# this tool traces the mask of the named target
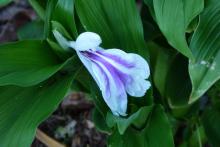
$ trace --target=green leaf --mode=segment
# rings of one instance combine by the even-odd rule
[[[68,32],[64,27],[63,25],[56,21],[51,21],[52,26],[52,30],[56,30],[60,33],[61,33],[63,37],[66,37],[64,38],[71,40],[69,39],[73,39]]]
[[[140,108],[138,111],[127,118],[125,118],[113,115],[111,112],[108,112],[106,118],[107,125],[111,128],[115,126],[116,125],[120,134],[123,135],[126,130],[129,126],[134,125],[138,128],[142,128],[146,121],[149,115],[152,110],[153,107],[151,106],[147,106]]]
[[[52,16],[52,20],[54,20],[62,24],[67,31],[70,32],[71,35],[75,38],[76,38],[78,33],[77,34],[76,26],[74,18],[74,6],[75,0],[58,0],[53,12]],[[65,16],[65,20],[64,18]]]
[[[19,40],[23,40],[38,39],[43,39],[43,35],[44,31],[43,33],[44,27],[44,23],[42,21],[36,20],[34,21],[33,21],[29,23],[28,23],[20,28],[19,29],[17,33]]]
[[[14,0],[0,0],[0,6],[4,6],[8,4]]]
[[[34,9],[38,15],[42,20],[45,20],[45,11],[47,0],[28,0],[30,4]]]
[[[62,99],[67,91],[71,83],[73,76],[67,76],[58,77],[55,79],[51,79],[43,84],[38,85],[33,87],[23,88],[14,86],[10,86],[0,87],[0,120],[0,143],[2,147],[29,147],[31,143],[34,138],[36,129],[39,124],[44,120],[55,110],[59,103]]]
[[[166,87],[165,92],[166,90],[166,96],[168,99],[170,106],[174,108],[177,107],[187,106],[190,94],[192,87],[190,79],[188,72],[188,62],[186,58],[180,54],[174,58],[171,65],[167,76],[166,83]]]
[[[204,4],[204,0],[153,0],[155,14],[157,22],[161,30],[165,36],[170,45],[171,45],[180,52],[184,55],[190,58],[194,58],[193,57],[192,53],[188,46],[185,35],[187,28],[191,21],[203,10]]]
[[[220,21],[219,23],[220,15],[220,1],[216,0],[207,0],[206,5],[206,7],[200,17],[200,21],[198,26],[191,40],[190,47],[192,50],[195,60],[191,60],[189,64],[189,71],[193,87],[191,94],[189,103],[191,103],[195,101],[207,91],[216,81],[220,79],[220,36],[219,32],[220,28]]]
[[[54,10],[57,3],[57,0],[48,0],[45,13],[44,33],[44,39],[48,38],[52,36],[53,37],[52,31],[51,28],[51,23]]]
[[[196,125],[196,126],[193,130],[192,127],[188,133],[190,133],[189,136],[185,134],[184,136],[185,136],[182,143],[177,147],[203,147],[203,146],[207,141],[204,130],[203,126],[200,126]]]
[[[105,122],[105,118],[103,117],[102,112],[101,114],[97,108],[96,107],[93,111],[92,116],[94,124],[95,122],[95,127],[100,131],[106,133],[111,133],[111,129],[109,128]]]
[[[148,7],[151,14],[154,19],[155,19],[155,15],[154,10],[153,0],[144,0],[144,2]]]
[[[37,84],[47,79],[54,74],[59,70],[65,65],[54,53],[51,49],[45,42],[39,41],[21,41],[19,42],[18,42],[7,44],[0,45],[0,86],[9,85],[25,86],[29,86]]]
[[[104,0],[76,0],[76,9],[82,24],[86,30],[98,33],[101,37],[103,41],[103,46],[106,48],[118,48],[122,49],[126,51],[135,52],[139,51],[140,54],[146,57],[147,50],[146,49],[144,39],[142,23],[136,7],[135,0],[119,0],[115,1],[109,0],[102,1]]]
[[[205,130],[205,132],[208,138],[208,141],[214,146],[212,147],[217,147],[219,146],[220,134],[220,109],[215,108],[213,107],[209,107],[211,108],[207,108],[204,113],[202,118],[202,122]]]
[[[170,125],[166,116],[163,109],[162,110],[161,106],[156,106],[151,113],[151,115],[144,129],[140,130],[138,130],[132,127],[130,127],[125,131],[124,135],[120,135],[117,131],[117,130],[109,137],[108,141],[108,145],[112,147],[135,147],[133,146],[142,147],[174,147],[172,132]],[[143,116],[141,117],[146,117],[144,116]]]
[[[191,83],[190,78],[188,72],[188,61],[184,56],[169,48],[162,47],[152,42],[150,42],[147,44],[150,49],[150,54],[152,73],[153,80],[156,87],[160,93],[162,98],[168,101],[169,106],[173,109],[179,108],[188,107],[188,100],[190,95],[191,89]]]
[[[166,48],[160,46],[155,43],[149,41],[147,45],[149,49],[150,47],[150,62],[153,76],[154,83],[159,92],[160,92],[161,96],[165,97],[166,89],[166,84],[167,84],[171,81],[167,81],[167,77],[172,64],[172,63],[176,62],[174,60],[177,55],[178,54],[170,49]],[[161,74],[162,73],[164,74]]]

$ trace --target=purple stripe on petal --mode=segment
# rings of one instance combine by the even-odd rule
[[[95,54],[92,52],[84,52],[84,55],[91,59],[94,62],[99,62],[103,64],[109,71],[112,75],[113,73],[113,78],[119,78],[123,83],[124,84],[130,84],[128,83],[132,82],[132,78],[129,74],[125,73],[124,73],[115,67],[110,63],[96,54]],[[114,55],[106,54],[102,54],[104,55],[108,55],[104,57],[109,57],[113,60],[128,68],[133,68],[134,66],[134,64],[133,63],[129,63],[124,60],[121,59],[121,58]],[[120,62],[121,61],[123,62]]]
[[[100,50],[95,52],[98,53],[98,54],[106,57],[118,63],[119,64],[120,64],[128,68],[132,68],[135,67],[135,64],[131,62],[129,62],[115,55],[110,54],[105,52],[105,50]]]
[[[113,113],[121,115],[126,115],[127,100],[127,96],[124,84],[120,77],[119,76],[116,69],[110,64],[104,60],[102,59],[98,60],[95,58],[96,60],[92,59],[92,62],[98,66],[105,74],[108,80],[108,88],[105,89],[105,91],[103,91],[102,90],[104,99],[108,106],[112,109]],[[109,96],[106,92],[109,92],[110,94]]]

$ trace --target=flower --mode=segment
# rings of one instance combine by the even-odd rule
[[[54,32],[55,37],[58,41],[64,48],[69,47],[75,49],[78,56],[82,62],[94,79],[101,91],[105,102],[111,110],[113,114],[119,116],[119,115],[124,116],[126,115],[128,99],[127,101],[127,93],[131,96],[136,97],[140,97],[144,96],[146,92],[151,86],[150,82],[146,80],[149,77],[150,73],[149,67],[147,62],[144,58],[137,54],[131,53],[127,53],[119,49],[104,49],[100,47],[102,41],[99,35],[95,33],[91,32],[85,32],[79,35],[76,41],[63,41],[65,40],[59,32],[55,31]]]

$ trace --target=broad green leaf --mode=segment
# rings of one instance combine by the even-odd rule
[[[37,84],[47,79],[54,74],[63,67],[65,63],[62,62],[45,42],[39,41],[22,41],[18,42],[0,45],[0,86],[9,85],[25,86],[29,86]]]
[[[165,114],[163,108],[162,110],[161,106],[156,106],[151,113],[150,117],[147,122],[145,128],[144,128],[140,130],[133,128],[135,127],[130,127],[125,131],[124,135],[120,135],[115,129],[115,131],[110,137],[108,141],[108,145],[112,147],[135,147],[133,146],[142,147],[174,147],[174,145],[171,127]]]
[[[43,33],[44,27],[44,23],[42,21],[36,20],[34,21],[33,21],[29,23],[28,23],[20,28],[19,29],[17,33],[19,40],[24,40],[37,39],[41,40],[39,39],[43,39],[43,35],[44,31]]]
[[[14,86],[10,86],[0,87],[0,94],[1,92],[0,99],[0,145],[3,147],[29,147],[31,143],[34,138],[36,129],[40,123],[44,120],[55,110],[59,103],[62,99],[67,91],[70,85],[72,80],[72,76],[65,75],[65,76],[58,77],[50,80],[44,83],[42,83],[33,87],[23,88]]]
[[[191,21],[203,10],[204,4],[204,0],[153,0],[154,9],[155,13],[156,20],[161,30],[165,36],[170,45],[171,45],[180,52],[184,55],[190,58],[194,58],[193,57],[192,53],[188,46],[185,35],[186,30]]]
[[[145,46],[144,39],[142,23],[136,7],[135,0],[104,0],[106,1],[100,0],[76,0],[76,9],[82,24],[86,30],[98,33],[101,37],[103,41],[102,45],[106,48],[119,48],[131,52],[135,52],[139,51],[140,54],[145,55],[147,51]]]
[[[189,71],[193,87],[190,98],[190,103],[194,102],[195,101],[207,91],[216,81],[220,79],[220,32],[219,34],[220,26],[220,1],[216,0],[207,0],[205,9],[204,10],[200,17],[200,21],[198,26],[191,40],[190,47],[192,50],[195,60],[190,60],[189,65]]]
[[[219,109],[212,107],[211,108],[207,108],[204,113],[202,118],[202,122],[205,130],[206,136],[208,137],[208,141],[214,146],[212,147],[217,147],[219,146],[220,134],[220,109]]]
[[[124,118],[113,115],[111,112],[108,112],[106,118],[107,125],[111,128],[115,126],[116,125],[118,130],[121,135],[124,134],[124,133],[129,126],[133,125],[138,128],[142,128],[144,124],[145,124],[147,119],[149,115],[152,110],[153,107],[151,106],[147,106],[140,108],[138,111],[127,118]]]

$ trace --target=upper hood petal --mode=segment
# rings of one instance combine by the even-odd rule
[[[75,45],[74,43],[75,49],[75,50],[80,51],[92,50],[96,50],[96,49],[102,42],[102,41],[99,35],[95,33],[91,32],[85,32],[81,34],[80,34],[76,40]]]

